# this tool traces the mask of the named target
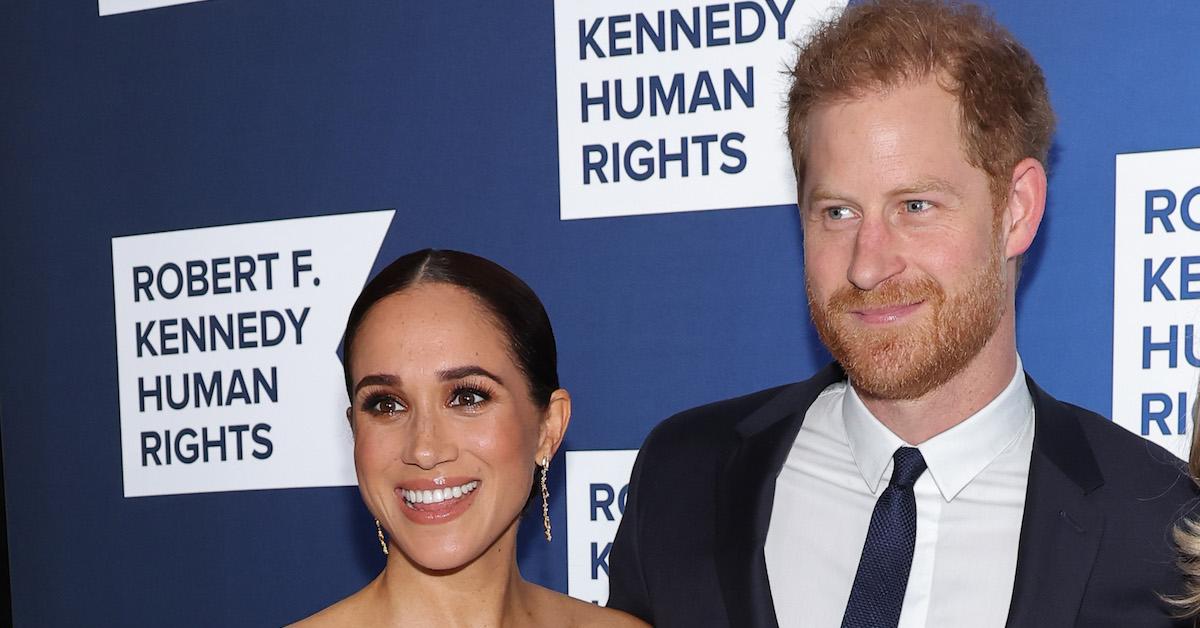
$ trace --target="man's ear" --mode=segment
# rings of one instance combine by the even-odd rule
[[[553,458],[560,446],[571,418],[571,401],[569,393],[564,389],[559,388],[551,394],[549,403],[545,411],[540,429],[539,439],[536,462],[540,464],[541,460]]]
[[[1005,238],[1005,255],[1007,259],[1013,259],[1025,253],[1033,243],[1044,214],[1047,192],[1047,177],[1044,166],[1037,160],[1032,158],[1024,158],[1013,168],[1003,225],[1006,229]]]

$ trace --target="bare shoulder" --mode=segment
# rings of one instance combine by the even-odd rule
[[[364,598],[366,588],[326,608],[311,616],[289,625],[288,628],[333,628],[351,625],[363,625],[368,616]]]
[[[639,628],[650,626],[643,621],[622,611],[611,609],[588,603],[548,589],[543,589],[545,597],[545,606],[549,609],[553,609],[554,613],[563,624],[573,627],[585,628],[596,627]]]

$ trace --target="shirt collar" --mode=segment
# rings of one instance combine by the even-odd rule
[[[1015,373],[1006,388],[982,409],[958,424],[917,446],[925,460],[930,474],[944,499],[949,502],[1018,438],[1033,415],[1033,402],[1025,379],[1021,360],[1018,355]],[[847,386],[842,412],[849,446],[856,465],[868,489],[877,494],[883,474],[892,462],[892,456],[898,447],[909,446],[872,415],[852,386]]]

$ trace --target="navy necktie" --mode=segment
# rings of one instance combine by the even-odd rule
[[[893,456],[894,466],[889,486],[880,494],[872,515],[858,568],[842,623],[842,628],[881,628],[897,626],[909,576],[915,544],[917,516],[913,485],[927,467],[919,449],[901,446]]]

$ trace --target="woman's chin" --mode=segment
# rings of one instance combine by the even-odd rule
[[[455,539],[430,539],[423,543],[406,543],[402,550],[408,561],[423,571],[428,572],[452,572],[460,569],[474,560],[482,551],[476,552],[469,549],[471,544]]]
[[[445,574],[457,572],[469,564],[472,561],[457,555],[443,554],[438,555],[426,555],[410,557],[413,563],[422,571],[432,574]]]

